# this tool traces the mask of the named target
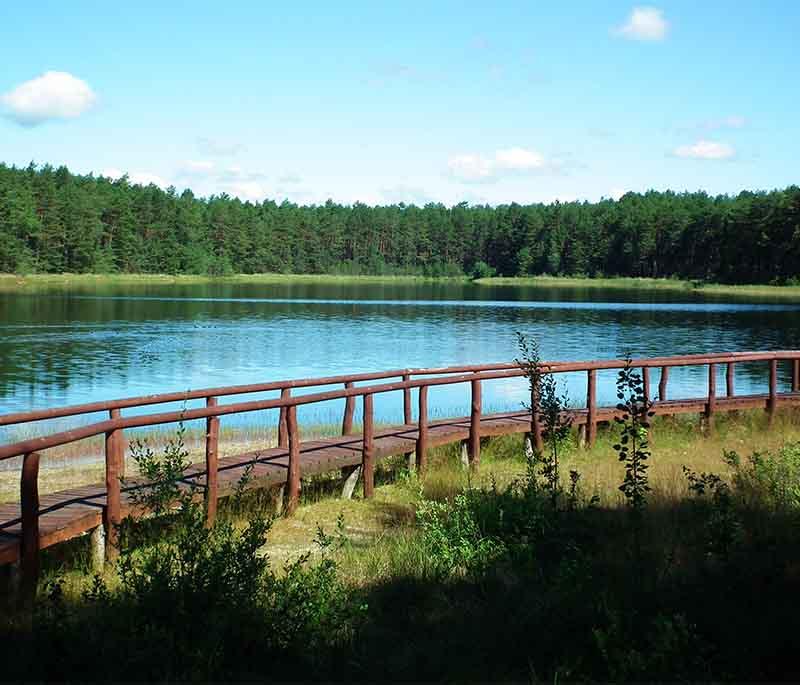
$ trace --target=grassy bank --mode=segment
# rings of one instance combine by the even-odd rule
[[[598,289],[611,290],[673,293],[686,295],[697,294],[710,297],[723,297],[773,299],[791,301],[800,299],[800,286],[746,285],[730,285],[668,279],[638,278],[589,278],[544,276],[528,277],[493,277],[471,281],[467,277],[451,278],[435,278],[397,275],[387,276],[361,276],[322,274],[279,274],[265,273],[215,277],[198,275],[138,274],[32,274],[28,275],[0,274],[0,292],[21,292],[45,288],[86,288],[110,286],[233,284],[278,285],[304,284],[315,285],[379,284],[452,283],[472,283],[485,287],[505,286],[594,290]]]
[[[639,278],[585,278],[539,276],[535,277],[498,277],[479,279],[473,282],[486,286],[508,286],[546,288],[602,289],[626,291],[634,290],[643,291],[671,292],[685,294],[701,294],[705,296],[746,298],[750,297],[800,300],[800,286],[746,285],[731,285],[669,279]]]
[[[484,441],[480,472],[471,475],[460,466],[457,445],[433,450],[425,479],[419,479],[396,458],[379,472],[374,499],[338,500],[338,479],[304,488],[302,504],[293,518],[278,518],[267,528],[253,528],[258,515],[273,511],[272,494],[255,491],[222,506],[219,526],[210,533],[190,514],[172,534],[162,526],[158,543],[147,543],[125,554],[119,571],[107,570],[104,580],[91,582],[87,569],[88,545],[84,540],[46,554],[46,587],[33,623],[11,612],[0,625],[10,677],[108,679],[457,680],[593,681],[795,679],[800,619],[790,599],[800,587],[800,414],[786,411],[768,428],[763,411],[718,416],[714,436],[701,436],[695,417],[657,420],[653,428],[647,502],[634,510],[618,490],[626,469],[614,452],[617,430],[603,430],[591,451],[565,443],[560,468],[565,487],[556,506],[523,453],[521,435]],[[567,487],[571,470],[581,474],[575,489]],[[694,482],[686,476],[683,465],[695,471]]]

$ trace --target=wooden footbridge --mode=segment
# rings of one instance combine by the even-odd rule
[[[360,467],[365,498],[373,496],[375,460],[398,454],[414,455],[417,470],[424,472],[428,448],[462,440],[472,469],[480,463],[480,437],[527,432],[534,443],[541,446],[541,431],[536,412],[482,413],[481,390],[483,382],[525,375],[517,363],[487,365],[402,370],[310,379],[281,381],[130,398],[0,416],[0,427],[108,411],[108,419],[70,430],[0,446],[0,461],[21,456],[20,502],[0,506],[0,564],[19,563],[24,584],[35,587],[39,566],[39,550],[92,531],[105,536],[105,556],[114,559],[117,547],[117,526],[134,505],[132,493],[147,484],[121,480],[126,452],[124,430],[201,419],[206,421],[205,463],[193,464],[184,476],[187,487],[193,484],[204,493],[208,520],[213,523],[218,499],[229,495],[247,467],[252,464],[250,487],[285,486],[285,512],[291,514],[298,504],[302,478],[347,467]],[[800,405],[800,351],[787,351],[708,354],[632,360],[632,365],[641,370],[647,397],[655,397],[654,411],[660,415],[700,413],[711,428],[716,412],[761,408],[772,416],[779,406]],[[38,496],[39,457],[43,451],[102,435],[105,439],[105,483]],[[224,416],[278,408],[278,446],[223,458],[218,457],[220,420]],[[587,376],[586,408],[569,410],[589,445],[594,441],[598,424],[612,420],[619,410],[597,405],[597,371],[624,368],[624,360],[544,363],[545,370],[554,374],[584,372]],[[341,436],[302,441],[296,407],[337,399],[345,399]],[[454,384],[470,385],[471,416],[430,421],[428,411],[428,388]],[[702,365],[708,369],[708,392],[701,398],[668,399],[667,392],[670,368]],[[764,362],[769,388],[766,394],[736,396],[734,392],[735,365],[746,362]],[[403,393],[404,425],[375,429],[372,398],[380,393]],[[205,408],[123,416],[122,410],[187,400],[205,400]],[[219,404],[220,397],[266,392],[280,390],[280,398]],[[778,364],[790,364],[792,387],[780,390],[778,381]],[[362,433],[353,434],[355,403],[360,396],[363,408]],[[293,389],[343,385],[341,389],[292,395]],[[717,393],[717,374],[725,366],[726,393]],[[412,420],[412,389],[418,389],[418,419]],[[650,371],[660,369],[657,394],[651,391]]]

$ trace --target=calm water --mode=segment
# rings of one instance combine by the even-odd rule
[[[570,360],[618,357],[628,350],[637,356],[740,350],[800,348],[800,305],[700,299],[668,293],[448,285],[201,285],[185,286],[114,286],[0,295],[0,413],[134,395],[282,379],[419,366],[439,366],[512,360],[516,353],[514,332],[520,330],[538,337],[545,359]],[[488,409],[518,408],[525,395],[524,381],[497,381],[484,384],[484,406]],[[670,379],[670,396],[703,395],[707,378],[703,369],[675,370]],[[430,390],[431,413],[466,412],[468,389],[453,387]],[[737,374],[737,392],[766,390],[766,366],[744,365]],[[402,414],[401,396],[397,393],[376,398],[376,410],[380,420],[397,420]],[[300,420],[340,421],[339,405],[301,409]],[[585,373],[564,378],[565,387],[575,404],[585,398]],[[599,401],[613,402],[613,372],[600,375]],[[223,420],[229,422],[274,420],[263,414]],[[781,383],[788,383],[788,370],[781,370]]]

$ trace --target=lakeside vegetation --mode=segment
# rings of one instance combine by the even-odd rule
[[[739,285],[688,281],[671,278],[585,277],[552,276],[490,277],[473,279],[466,276],[434,277],[407,275],[362,275],[262,273],[215,276],[192,274],[75,274],[71,273],[51,274],[0,274],[0,292],[29,292],[44,289],[85,289],[110,286],[163,285],[204,285],[208,284],[251,285],[344,285],[351,284],[402,285],[437,282],[473,284],[489,288],[501,286],[590,290],[610,290],[648,292],[669,292],[685,295],[698,294],[708,297],[723,297],[786,300],[800,300],[800,285]]]
[[[130,184],[129,180],[71,174],[65,167],[35,166],[20,168],[0,164],[0,272],[188,273],[217,275],[264,272],[447,276],[612,275],[635,277],[669,277],[726,283],[793,284],[800,273],[800,188],[794,186],[769,192],[742,192],[736,196],[665,192],[628,193],[618,200],[527,205],[475,206],[463,203],[448,208],[441,204],[380,206],[327,204],[306,206],[269,201],[253,204],[223,195],[197,199],[191,192]]]
[[[85,540],[45,553],[46,577],[34,616],[5,611],[0,629],[8,677],[93,679],[472,680],[587,681],[795,679],[798,618],[789,600],[798,589],[797,554],[800,549],[800,424],[796,411],[781,411],[769,431],[763,411],[718,416],[713,437],[698,433],[696,416],[655,420],[645,503],[634,508],[619,488],[626,470],[614,449],[620,429],[602,430],[593,449],[579,450],[571,440],[561,443],[560,477],[553,503],[544,456],[525,459],[521,435],[486,440],[480,473],[470,474],[459,463],[457,445],[432,450],[429,472],[420,480],[396,459],[380,476],[374,500],[336,499],[337,483],[305,493],[295,517],[271,520],[272,494],[254,491],[224,503],[215,529],[205,530],[201,510],[187,502],[173,518],[136,522],[120,566],[92,579]]]

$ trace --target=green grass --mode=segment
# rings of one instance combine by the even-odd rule
[[[724,296],[795,299],[800,300],[800,286],[746,285],[732,285],[708,283],[667,278],[632,278],[624,277],[596,278],[535,276],[533,277],[498,277],[479,279],[475,283],[487,286],[525,286],[541,288],[551,287],[558,288],[627,290],[673,292],[687,294],[698,293],[711,296]]]
[[[242,274],[216,277],[186,274],[34,274],[25,275],[0,274],[0,292],[19,292],[32,291],[42,288],[77,288],[120,285],[189,285],[219,283],[226,284],[288,285],[295,284],[343,285],[352,284],[406,284],[440,282],[451,283],[473,283],[480,286],[516,286],[523,287],[628,290],[670,292],[685,294],[700,294],[713,297],[770,298],[789,300],[800,300],[800,286],[746,285],[728,285],[664,278],[635,278],[619,277],[599,278],[542,276],[522,277],[494,277],[471,281],[466,277],[438,278],[408,275],[373,276],[367,275],[305,274],[264,274]]]

